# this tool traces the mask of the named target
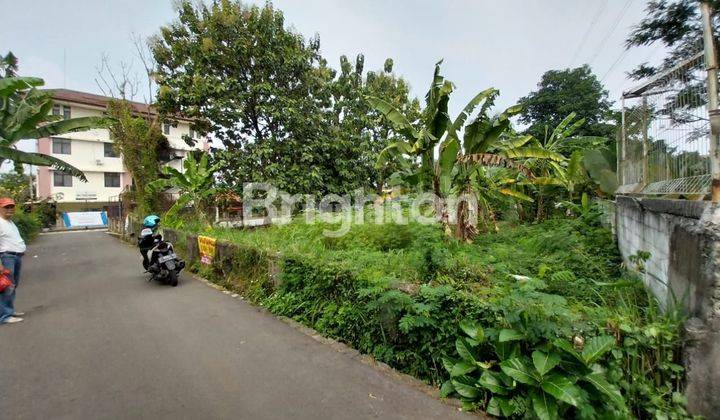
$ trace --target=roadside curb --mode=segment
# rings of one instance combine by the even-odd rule
[[[39,232],[38,235],[42,236],[43,235],[52,235],[68,233],[75,233],[98,232],[109,232],[108,228],[89,228],[87,229],[64,229],[44,231]],[[116,236],[117,234],[112,233]]]

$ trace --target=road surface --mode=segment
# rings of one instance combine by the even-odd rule
[[[40,236],[26,254],[15,308],[27,312],[24,323],[0,325],[0,419],[102,419],[129,418],[218,419],[344,419],[387,418],[398,419],[447,418],[467,416],[413,388],[314,339],[275,318],[185,275],[176,289],[147,282],[140,268],[140,259],[135,250],[103,232],[76,232]]]

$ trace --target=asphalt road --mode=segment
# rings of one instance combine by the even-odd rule
[[[0,419],[112,419],[123,418],[224,419],[356,419],[375,418],[412,419],[461,417],[466,415],[379,371],[304,334],[277,319],[185,275],[176,289],[145,281],[136,251],[103,232],[46,234],[31,245],[25,258],[16,307],[27,314],[23,323],[0,326]]]

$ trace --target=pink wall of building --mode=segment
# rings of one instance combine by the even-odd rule
[[[38,198],[42,199],[50,197],[51,193],[51,170],[47,167],[38,167],[37,180],[38,194]],[[50,138],[40,138],[37,143],[37,149],[39,153],[50,155],[51,153],[51,142]]]
[[[129,172],[125,172],[121,173],[121,187],[122,187],[124,191],[127,187],[128,190],[132,183],[132,178]]]

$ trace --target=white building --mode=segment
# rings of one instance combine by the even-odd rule
[[[70,133],[55,137],[38,139],[37,144],[38,152],[54,156],[76,167],[85,173],[88,182],[83,182],[79,179],[46,167],[38,167],[37,182],[37,191],[39,199],[50,198],[58,202],[58,211],[71,211],[102,210],[126,188],[132,184],[132,178],[123,164],[121,157],[115,154],[108,129],[93,129],[87,131]],[[67,119],[71,118],[103,115],[111,98],[93,94],[63,89],[53,90],[54,107],[52,112]],[[169,142],[173,159],[168,164],[181,170],[183,161],[188,152],[194,149],[209,149],[208,139],[199,136],[190,129],[189,120],[176,119],[169,123],[164,123],[162,129]],[[154,109],[143,103],[131,102],[134,112],[156,115]],[[196,139],[196,147],[190,147],[183,139],[184,134]]]

